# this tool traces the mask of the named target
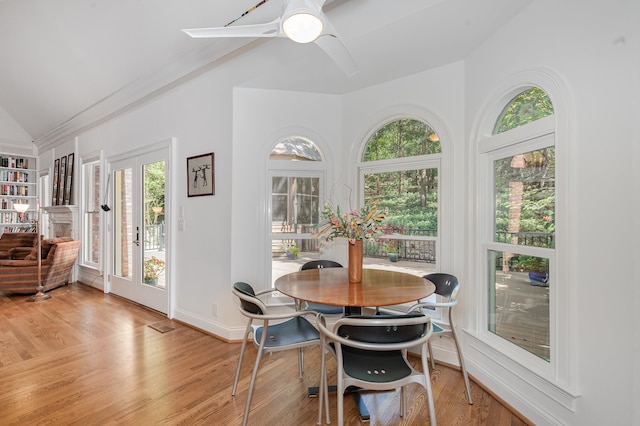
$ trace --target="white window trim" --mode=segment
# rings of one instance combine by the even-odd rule
[[[431,169],[436,169],[438,173],[438,237],[415,236],[411,236],[410,239],[415,240],[436,241],[436,261],[435,265],[436,271],[440,271],[441,259],[442,255],[441,250],[441,236],[442,228],[441,224],[442,216],[442,206],[441,202],[442,190],[442,174],[441,162],[442,154],[427,155],[408,157],[403,157],[395,159],[361,163],[358,170],[359,174],[359,184],[358,186],[359,200],[364,200],[364,190],[363,186],[365,174],[372,174],[401,171],[406,170]],[[403,240],[403,237],[398,238]]]
[[[576,399],[580,396],[576,362],[577,310],[575,294],[577,285],[569,279],[570,260],[566,250],[570,225],[567,219],[568,197],[573,183],[568,180],[569,160],[568,152],[575,141],[569,138],[569,104],[564,82],[549,69],[537,69],[523,72],[505,79],[497,91],[499,95],[485,105],[484,110],[471,131],[471,164],[475,164],[475,170],[471,169],[469,176],[470,187],[475,194],[474,212],[470,216],[470,230],[476,229],[469,246],[469,275],[478,277],[473,290],[473,304],[468,315],[470,322],[465,334],[472,372],[492,389],[502,390],[531,408],[531,398],[550,398],[570,410],[575,410]],[[490,334],[487,330],[487,269],[486,248],[493,246],[485,235],[491,230],[485,225],[492,223],[491,177],[493,169],[487,152],[505,147],[546,134],[554,134],[556,158],[556,221],[557,225],[555,255],[550,258],[550,267],[556,271],[556,282],[553,309],[550,305],[550,319],[556,325],[549,331],[554,358],[548,366],[540,365],[546,362],[518,347]],[[548,94],[554,105],[554,115],[512,130],[510,135],[489,136],[499,112],[516,94],[531,86],[541,87]],[[537,414],[550,419],[549,414],[539,410]],[[522,145],[520,151],[527,145]]]
[[[102,151],[87,154],[81,157],[79,170],[80,180],[80,186],[79,218],[79,229],[84,245],[84,235],[86,223],[85,212],[86,183],[84,177],[84,168],[85,164],[96,163],[100,166],[100,178],[98,199],[102,201],[105,188],[104,182],[105,178],[105,164]],[[98,250],[98,263],[87,261],[84,256],[84,247],[80,249],[79,265],[85,268],[92,269],[102,275],[104,271],[103,251],[105,234],[103,224],[104,224],[103,213],[99,210],[99,234],[100,242]]]
[[[450,158],[444,155],[445,152],[450,152],[449,133],[446,127],[437,117],[428,112],[405,106],[399,109],[409,111],[413,110],[413,114],[396,114],[382,119],[374,125],[365,137],[357,155],[357,170],[358,206],[364,199],[364,174],[394,172],[404,170],[412,170],[434,168],[438,170],[438,237],[432,237],[410,236],[415,240],[436,241],[436,255],[435,271],[441,271],[443,267],[449,271],[452,263],[451,244],[446,243],[450,238],[451,234],[450,230],[451,222],[450,217],[443,217],[443,211],[451,211],[451,193],[452,189],[449,171],[452,163]],[[440,153],[395,158],[372,161],[363,161],[362,158],[367,145],[373,134],[382,127],[390,123],[405,119],[412,119],[425,123],[434,130],[440,139],[441,149]],[[403,312],[412,306],[414,302],[382,308],[391,312]],[[448,322],[448,318],[443,318],[441,307],[431,312],[425,312],[426,315],[436,320]],[[422,300],[435,301],[435,296],[430,296]],[[443,167],[443,162],[447,162],[447,167]],[[443,235],[448,236],[444,240]]]
[[[266,172],[267,178],[264,183],[264,190],[265,210],[263,228],[265,237],[263,253],[265,253],[265,276],[269,278],[265,282],[264,289],[273,288],[272,279],[272,239],[285,239],[297,237],[310,238],[312,234],[273,234],[271,224],[272,202],[272,180],[274,176],[305,177],[320,178],[319,191],[320,196],[319,205],[322,206],[326,200],[325,188],[328,171],[330,165],[327,159],[329,154],[323,147],[323,142],[319,136],[303,136],[299,130],[279,138],[268,148],[266,163]],[[273,148],[282,140],[296,137],[308,140],[314,144],[322,156],[322,161],[302,161],[280,160],[270,160],[268,156]],[[273,292],[268,295],[267,301],[270,306],[293,305],[293,299],[277,292]]]

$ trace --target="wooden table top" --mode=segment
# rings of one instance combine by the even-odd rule
[[[294,272],[278,278],[275,282],[275,288],[284,294],[297,299],[318,303],[337,306],[357,307],[376,306],[385,306],[416,301],[432,294],[435,290],[435,285],[428,280],[418,276],[401,272],[375,269],[363,269],[362,283],[349,283],[347,268],[321,268]]]

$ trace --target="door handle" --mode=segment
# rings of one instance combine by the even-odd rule
[[[132,242],[138,246],[140,245],[139,236],[139,226],[137,226],[136,229],[136,239]]]

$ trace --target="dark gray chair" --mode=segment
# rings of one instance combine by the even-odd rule
[[[457,295],[460,287],[458,279],[453,275],[445,273],[431,273],[423,277],[434,283],[436,288],[435,294],[442,298],[443,302],[421,302],[414,305],[409,309],[409,312],[424,309],[429,309],[440,308],[448,310],[448,323],[443,321],[433,320],[433,335],[452,335],[455,344],[463,378],[465,383],[469,404],[473,404],[469,381],[462,350],[453,320],[453,307],[457,305]],[[432,368],[436,368],[431,345],[429,341],[428,346]],[[442,317],[445,318],[444,311]]]
[[[273,352],[299,348],[299,377],[302,378],[304,362],[302,349],[307,346],[318,346],[320,342],[320,336],[318,330],[303,316],[313,314],[311,311],[298,311],[279,314],[270,314],[264,302],[257,297],[276,290],[267,290],[256,293],[250,284],[238,282],[233,285],[232,291],[240,300],[240,311],[248,320],[241,348],[232,393],[235,397],[243,358],[249,334],[253,333],[253,342],[257,350],[257,354],[248,391],[243,420],[243,425],[247,424],[255,382],[261,358],[264,352]],[[261,321],[262,325],[253,325],[254,320]],[[272,321],[279,322],[272,325]]]
[[[304,309],[309,310],[328,315],[344,315],[344,308],[340,306],[335,306],[310,302],[304,302]],[[334,261],[328,260],[315,260],[304,263],[299,270],[304,270],[320,268],[330,268],[343,267],[340,263]]]
[[[405,416],[405,402],[404,387],[410,383],[420,383],[426,390],[428,407],[430,415],[431,425],[436,426],[435,408],[428,367],[427,344],[432,334],[432,325],[429,317],[419,312],[401,315],[352,316],[339,319],[331,330],[327,327],[324,315],[319,314],[316,322],[321,332],[322,346],[321,367],[321,389],[319,403],[318,425],[322,423],[322,410],[324,404],[327,425],[329,423],[328,392],[326,372],[326,351],[333,353],[337,362],[337,377],[338,425],[343,425],[344,421],[343,404],[343,394],[348,387],[354,386],[370,390],[389,390],[400,388],[400,416]],[[407,349],[420,346],[422,371],[417,371],[407,359]]]

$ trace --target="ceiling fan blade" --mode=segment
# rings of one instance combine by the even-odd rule
[[[339,37],[339,36],[331,24],[325,17],[325,29],[322,35],[315,40],[315,43],[330,56],[347,76],[351,77],[359,71],[359,69],[349,50]]]
[[[268,23],[251,25],[239,26],[216,27],[210,28],[186,29],[181,30],[193,38],[215,38],[238,37],[277,37],[282,35],[280,29],[280,18]]]

